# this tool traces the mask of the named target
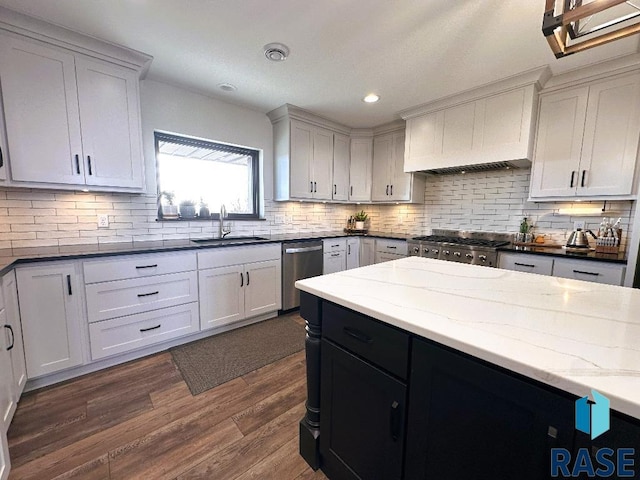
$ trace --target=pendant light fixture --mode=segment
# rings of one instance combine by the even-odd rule
[[[640,32],[640,0],[546,0],[542,30],[555,56],[559,58],[636,34]]]

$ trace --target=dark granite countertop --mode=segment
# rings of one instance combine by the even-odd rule
[[[272,235],[259,235],[263,240],[246,240],[239,242],[203,244],[195,243],[189,239],[142,242],[130,242],[99,244],[88,244],[69,246],[41,247],[6,249],[0,249],[0,276],[9,271],[16,265],[36,262],[78,259],[118,255],[137,254],[213,248],[221,248],[269,243],[277,243],[289,241],[312,240],[352,236],[382,238],[406,240],[413,236],[381,232],[370,232],[365,235],[360,234],[356,235],[332,231],[334,232],[321,232]]]
[[[626,252],[613,254],[597,253],[591,249],[583,252],[569,251],[563,248],[554,248],[527,246],[507,246],[498,248],[498,251],[503,252],[521,253],[555,257],[608,262],[620,264],[627,264],[627,259]]]

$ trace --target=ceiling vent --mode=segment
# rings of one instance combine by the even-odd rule
[[[450,167],[427,170],[423,170],[423,172],[436,175],[460,174],[497,170],[502,170],[517,169],[525,167],[522,162],[515,162],[501,161],[499,162],[485,163],[481,164],[461,166]]]
[[[286,60],[289,54],[289,49],[286,45],[279,43],[271,43],[264,46],[264,53],[266,58],[271,61],[278,62]]]

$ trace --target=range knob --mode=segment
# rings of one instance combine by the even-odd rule
[[[419,247],[414,247],[413,250],[414,254],[418,255],[419,253]]]
[[[487,260],[487,256],[485,255],[479,255],[479,259],[483,262],[486,262]]]
[[[438,249],[434,249],[433,251],[432,249],[432,253],[435,255],[436,255],[440,252],[439,251]]]
[[[457,257],[461,257],[461,253],[459,252],[454,252],[454,256]]]
[[[474,258],[472,254],[468,253],[464,256],[469,259],[473,259]]]
[[[423,253],[427,254],[428,253],[430,252],[430,249],[425,247],[424,249],[423,247]]]
[[[450,255],[450,251],[448,250],[443,250],[443,254],[447,256]]]

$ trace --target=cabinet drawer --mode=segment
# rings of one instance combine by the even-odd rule
[[[376,251],[382,253],[389,253],[393,254],[406,256],[408,252],[407,242],[405,241],[384,239],[376,239]]]
[[[198,300],[198,294],[197,271],[179,273],[143,278],[91,284],[86,286],[86,294],[88,318],[89,322],[93,322],[145,312],[171,306],[193,302]]]
[[[326,254],[336,252],[342,252],[346,250],[347,240],[346,238],[331,238],[329,239],[323,239],[323,253]]]
[[[402,379],[407,379],[407,374],[409,339],[408,334],[400,331],[357,313],[327,302],[323,302],[322,331],[323,337],[332,341],[384,369]]]
[[[240,247],[223,247],[215,248],[205,251],[198,252],[197,256],[199,269],[215,268],[220,267],[272,260],[279,260],[281,257],[281,243],[268,244]]]
[[[143,277],[196,270],[197,265],[195,252],[185,252],[181,253],[174,253],[130,256],[124,257],[109,257],[104,259],[83,262],[85,283],[92,283]]]
[[[505,254],[501,253],[499,256],[499,268],[523,272],[534,273],[545,275],[551,275],[553,268],[554,261],[553,258],[533,255],[521,254]]]
[[[599,262],[567,260],[563,259],[556,259],[554,263],[553,276],[588,281],[605,284],[616,285],[622,285],[626,266],[620,265]]]
[[[91,347],[91,355],[94,360],[116,354],[122,353],[199,331],[198,304],[194,303],[167,308],[161,310],[93,323],[89,325],[89,331]]]

